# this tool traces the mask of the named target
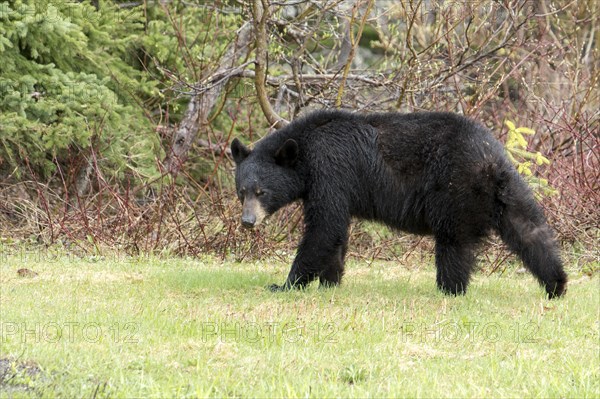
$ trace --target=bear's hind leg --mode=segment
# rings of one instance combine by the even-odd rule
[[[562,296],[566,290],[567,278],[559,254],[559,249],[553,234],[543,215],[542,211],[528,192],[519,196],[514,194],[510,201],[506,200],[506,206],[500,218],[498,225],[498,231],[502,239],[506,243],[510,250],[517,254],[522,260],[524,265],[537,279],[545,289],[550,299]]]
[[[446,294],[457,295],[465,293],[468,285],[475,260],[474,252],[472,246],[467,244],[460,244],[443,238],[437,237],[435,247],[435,257],[437,272],[436,280],[439,289]]]

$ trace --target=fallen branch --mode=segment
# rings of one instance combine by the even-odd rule
[[[208,124],[208,116],[214,107],[233,72],[240,71],[235,64],[242,55],[247,55],[252,41],[252,25],[246,22],[238,31],[236,38],[226,50],[221,60],[219,68],[211,75],[213,82],[208,85],[204,83],[205,90],[194,90],[184,116],[177,130],[173,136],[171,148],[163,163],[169,173],[176,175],[187,158],[188,153],[200,129]]]
[[[212,76],[203,84],[191,86],[191,90],[187,92],[181,91],[182,94],[195,95],[201,94],[210,89],[222,80],[228,80],[234,78],[243,78],[256,79],[256,73],[252,70],[248,70],[238,67],[227,72]],[[376,87],[386,86],[392,84],[388,79],[376,79],[378,77],[353,74],[349,74],[346,78],[346,81],[356,81]],[[314,82],[324,81],[327,83],[343,79],[340,74],[326,73],[328,74],[306,74],[300,75],[301,80],[305,82],[315,81]],[[290,82],[295,83],[295,77],[292,75],[281,75],[277,77],[265,76],[265,84],[277,87],[282,85],[286,85]]]

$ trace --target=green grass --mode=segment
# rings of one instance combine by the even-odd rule
[[[488,276],[477,273],[466,297],[445,297],[436,290],[432,262],[410,269],[391,262],[349,262],[343,286],[323,291],[314,286],[302,292],[270,293],[264,288],[270,283],[283,281],[289,266],[280,262],[244,263],[225,262],[209,257],[201,260],[108,258],[35,257],[30,254],[0,258],[0,359],[10,359],[12,371],[0,379],[0,397],[60,396],[65,397],[381,397],[600,397],[599,327],[600,295],[598,274],[592,278],[572,272],[566,298],[548,302],[531,275],[515,273],[516,267],[509,267],[505,273]],[[38,273],[36,277],[19,277],[16,270],[26,267]],[[28,374],[27,367],[39,370]]]

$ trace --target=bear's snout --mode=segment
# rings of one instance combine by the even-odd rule
[[[241,220],[242,224],[243,227],[251,229],[254,228],[256,221],[256,217],[253,215],[243,215]]]
[[[253,197],[249,197],[244,200],[241,222],[243,227],[251,229],[259,225],[262,221],[267,215],[263,207],[257,198]]]

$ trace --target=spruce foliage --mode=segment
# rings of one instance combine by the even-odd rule
[[[149,78],[140,66],[136,56],[144,26],[141,12],[129,9],[125,11],[109,3],[102,3],[98,10],[89,2],[22,0],[0,3],[0,169],[20,172],[25,165],[41,175],[48,176],[60,165],[78,158],[87,159],[92,152],[104,173],[120,178],[128,171],[135,171],[138,176],[149,177],[156,173],[155,162],[160,146],[152,124],[141,105],[143,101],[157,95],[157,82]]]

